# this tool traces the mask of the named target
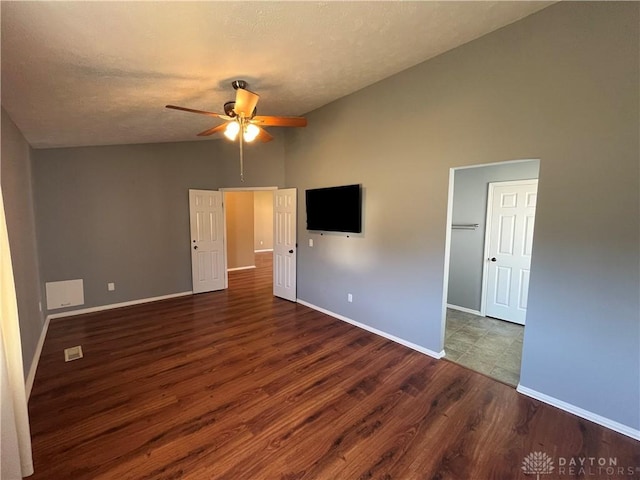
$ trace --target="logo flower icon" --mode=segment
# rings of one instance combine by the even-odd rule
[[[523,464],[521,468],[526,475],[536,475],[536,480],[540,480],[540,475],[550,474],[554,471],[553,459],[543,452],[532,452],[524,458],[522,464]]]

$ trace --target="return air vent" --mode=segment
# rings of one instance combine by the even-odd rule
[[[83,279],[80,279],[73,280],[49,282],[45,284],[47,303],[47,309],[50,310],[82,305],[84,304],[84,296]]]
[[[80,346],[76,346],[74,347],[68,348],[64,350],[65,359],[65,363],[70,361],[79,359],[84,357],[83,356],[82,347]]]

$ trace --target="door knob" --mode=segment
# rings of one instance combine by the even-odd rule
[[[289,250],[290,255],[291,254],[295,253],[294,252],[293,249]]]
[[[198,248],[197,244],[195,247],[194,245],[194,250],[197,250]]]
[[[492,257],[490,260],[491,262],[495,262],[497,261],[496,257]]]

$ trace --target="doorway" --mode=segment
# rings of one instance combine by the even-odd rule
[[[262,274],[269,265],[273,280],[273,295],[293,302],[297,301],[297,232],[296,228],[297,212],[297,192],[296,188],[280,189],[273,187],[224,188],[217,191],[202,191],[190,190],[190,220],[192,236],[192,269],[194,293],[202,293],[229,288],[229,272],[255,269],[260,263]],[[208,238],[215,238],[215,255],[212,253],[205,262],[199,260],[203,253],[200,236],[193,233],[204,232]],[[207,275],[211,271],[211,276],[221,281],[212,288],[195,289],[196,280]],[[195,203],[191,201],[191,192],[199,192],[201,197],[210,201]],[[206,204],[207,208],[203,209],[199,204]],[[261,260],[256,262],[257,254]]]
[[[226,263],[228,272],[257,268],[257,257],[264,257],[273,252],[273,190],[224,190],[226,242]]]
[[[490,183],[538,179],[539,160],[521,160],[515,161],[456,168],[452,169],[450,175],[448,216],[449,226],[447,230],[443,310],[443,341],[445,357],[449,360],[514,386],[518,384],[519,378],[524,326],[486,316],[487,280],[488,267],[493,257],[487,256],[490,237],[487,220]],[[523,297],[526,301],[526,291]]]
[[[228,272],[252,269],[260,266],[262,275],[266,272],[267,268],[271,269],[273,295],[293,302],[297,301],[297,192],[295,188],[281,189],[268,187],[264,188],[245,188],[223,189],[225,209],[225,231],[227,258],[228,264]],[[240,252],[241,247],[245,253]],[[230,251],[234,257],[229,256]]]

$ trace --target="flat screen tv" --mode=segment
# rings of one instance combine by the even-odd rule
[[[359,184],[305,190],[306,202],[307,230],[316,231],[357,233],[362,232],[361,211],[361,188]]]

